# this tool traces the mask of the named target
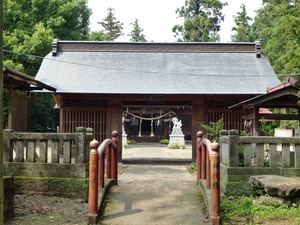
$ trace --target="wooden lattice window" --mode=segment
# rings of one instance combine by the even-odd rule
[[[63,124],[62,132],[68,133],[72,133],[76,131],[76,127],[88,127],[93,128],[94,136],[99,142],[102,142],[106,137],[106,124],[107,114],[105,110],[101,109],[85,109],[76,108],[72,109],[64,109],[63,112],[62,124]]]

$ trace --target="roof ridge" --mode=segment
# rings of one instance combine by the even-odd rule
[[[234,42],[230,43],[208,42],[167,42],[163,43],[147,42],[111,42],[89,41],[60,41],[54,38],[52,45],[52,55],[56,56],[58,52],[144,52],[181,53],[247,53],[257,53],[257,42]]]

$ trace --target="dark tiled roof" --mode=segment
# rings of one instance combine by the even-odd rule
[[[45,57],[36,78],[43,82],[56,88],[58,93],[94,93],[137,94],[260,94],[265,93],[267,88],[275,86],[280,83],[268,61],[260,52],[255,43],[149,43],[86,42],[64,41],[54,41],[53,46],[53,51]]]

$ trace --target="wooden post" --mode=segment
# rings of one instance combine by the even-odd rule
[[[110,144],[106,146],[106,177],[109,179],[111,179],[111,153],[112,149],[111,148],[111,144]]]
[[[99,146],[99,142],[94,139],[90,144],[90,149],[91,147],[90,154],[89,177],[89,183],[88,204],[88,223],[91,224],[96,224],[97,220],[98,210],[98,165],[99,155],[97,150]]]
[[[204,179],[205,181],[206,177],[206,165],[207,167],[206,162],[207,152],[206,145],[202,145],[201,148],[200,155],[201,153],[201,164],[200,162],[201,170],[201,178],[199,179]]]
[[[104,182],[105,178],[104,180],[105,172],[105,150],[99,157],[99,188],[104,188]]]
[[[206,185],[207,189],[211,189],[211,173],[212,175],[211,166],[212,162],[211,161],[211,156],[209,151],[211,150],[208,149],[210,146],[209,147],[205,145],[206,159],[205,163],[206,162],[205,166],[206,170],[206,178],[205,176],[206,181]]]
[[[219,143],[215,142],[211,144],[211,148],[212,152],[210,156],[211,165],[210,163],[211,169],[210,177],[211,181],[211,219],[212,225],[219,225],[220,223],[220,166],[219,147]]]
[[[196,146],[196,160],[197,176],[197,180],[198,182],[201,178],[201,151],[200,151],[202,138],[203,136],[203,132],[199,131],[198,130],[196,137],[197,135]]]
[[[112,168],[111,166],[112,177],[116,182],[116,184],[118,184],[118,141],[117,136],[118,138],[118,133],[117,131],[113,131],[112,134],[112,140],[115,144],[117,147],[116,149],[111,148],[112,155],[111,156],[112,162],[111,160],[111,164]]]

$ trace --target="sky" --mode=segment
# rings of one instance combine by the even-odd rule
[[[101,25],[97,23],[103,20],[107,15],[107,10],[109,7],[114,9],[114,14],[117,20],[123,23],[123,31],[124,35],[116,40],[121,42],[130,40],[129,34],[132,29],[131,23],[133,23],[135,19],[138,19],[140,27],[143,29],[143,33],[146,37],[147,41],[160,42],[175,42],[176,40],[172,31],[172,27],[177,24],[183,24],[183,18],[177,18],[176,9],[184,5],[185,0],[108,0],[89,0],[88,7],[92,9],[92,14],[90,18],[90,27],[91,31],[99,31],[103,29]],[[223,8],[223,15],[225,15],[224,21],[221,25],[221,30],[219,33],[221,37],[221,42],[230,42],[231,29],[235,25],[233,15],[236,15],[237,12],[241,11],[240,7],[242,3],[246,6],[248,16],[253,18],[255,15],[255,10],[261,8],[262,0],[227,0],[228,6]]]

